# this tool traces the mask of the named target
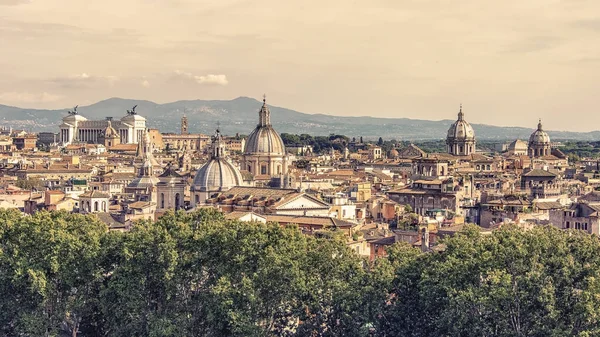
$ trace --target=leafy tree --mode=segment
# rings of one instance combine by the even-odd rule
[[[414,257],[399,265],[393,287],[393,304],[385,310],[383,316],[397,318],[386,322],[379,329],[387,335],[421,336],[427,335],[478,336],[536,336],[595,335],[599,333],[600,304],[595,298],[600,295],[600,284],[598,280],[600,244],[598,237],[579,232],[565,232],[552,228],[538,228],[528,231],[515,228],[504,228],[489,235],[482,235],[471,226],[465,232],[445,241],[445,251],[440,253],[412,255],[405,249],[402,254]]]
[[[36,189],[41,190],[44,186],[44,185],[43,181],[37,178],[29,178],[25,179],[18,179],[14,185],[22,189],[29,190]]]
[[[0,326],[5,335],[53,336],[63,334],[76,337],[82,325],[91,326],[95,325],[94,314],[96,295],[102,280],[102,273],[97,264],[100,248],[101,237],[107,230],[106,226],[94,218],[63,212],[38,212],[30,217],[21,217],[17,212],[0,210],[1,228],[0,246],[1,250],[0,259],[1,277]]]

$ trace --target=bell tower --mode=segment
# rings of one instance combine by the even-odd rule
[[[181,119],[181,135],[187,135],[189,134],[188,129],[188,121],[187,116],[184,115]]]

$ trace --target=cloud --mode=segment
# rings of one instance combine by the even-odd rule
[[[0,92],[0,101],[4,102],[15,103],[44,103],[55,102],[63,98],[63,96],[51,94],[46,92],[41,93],[37,94],[26,92]]]
[[[146,88],[150,87],[150,82],[147,80],[143,80],[141,83],[142,86]]]
[[[27,4],[31,3],[31,0],[0,0],[0,6],[15,6],[23,4]]]
[[[518,53],[518,54],[539,52],[555,48],[563,44],[564,43],[564,39],[557,36],[533,36],[529,37],[523,38],[511,44],[504,52],[509,53]]]
[[[572,26],[589,30],[595,32],[596,32],[600,31],[600,19],[587,19],[585,20],[579,20],[572,22]]]
[[[191,73],[178,70],[175,70],[174,74],[176,78],[186,79],[188,80],[192,80],[198,84],[215,85],[219,85],[224,86],[229,83],[227,77],[223,74],[219,74],[195,75]]]
[[[116,76],[98,76],[89,74],[84,72],[79,74],[72,75],[65,77],[60,77],[51,79],[50,82],[64,88],[76,88],[100,86],[113,86],[120,79]]]

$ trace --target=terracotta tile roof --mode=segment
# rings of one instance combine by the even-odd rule
[[[81,197],[86,198],[110,198],[110,196],[109,195],[96,190],[91,190],[93,191],[88,191],[80,195],[80,199]]]
[[[222,192],[221,195],[228,196],[238,196],[242,197],[247,196],[252,196],[256,198],[260,198],[264,197],[277,199],[282,197],[286,197],[298,193],[295,189],[278,189],[272,188],[252,187],[236,186],[225,192]]]
[[[129,209],[130,208],[137,209],[141,209],[150,207],[152,205],[150,202],[138,201],[128,204]]]

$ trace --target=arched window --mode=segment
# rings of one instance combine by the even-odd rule
[[[105,212],[107,211],[106,201],[102,201],[102,211]]]
[[[95,201],[94,204],[94,211],[97,212],[98,210],[98,201]]]
[[[165,207],[164,197],[164,193],[161,193],[160,196],[160,205],[161,205],[160,207],[164,209]]]
[[[201,201],[199,201],[199,196],[197,193],[195,196],[195,204],[197,204]]]

